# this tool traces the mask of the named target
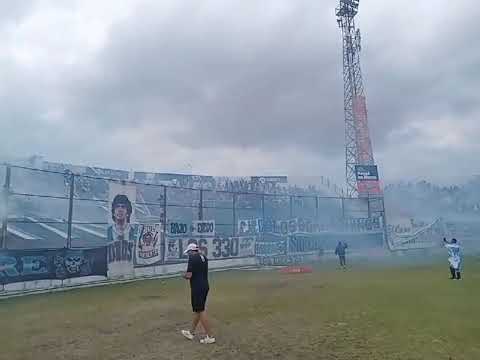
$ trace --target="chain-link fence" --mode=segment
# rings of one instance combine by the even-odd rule
[[[107,230],[112,214],[111,186],[129,186],[133,189],[131,205],[137,224],[161,224],[166,234],[171,231],[170,224],[191,224],[196,220],[215,220],[215,236],[224,237],[238,236],[252,232],[263,237],[265,232],[271,232],[278,222],[292,225],[291,220],[296,219],[295,226],[305,230],[358,233],[381,230],[385,227],[383,198],[357,199],[311,195],[252,193],[174,186],[130,179],[128,172],[112,171],[104,177],[94,173],[75,174],[68,170],[62,171],[43,170],[13,165],[1,165],[0,170],[0,180],[4,184],[1,199],[0,214],[2,221],[1,248],[12,249],[71,248],[102,246],[108,242]],[[270,231],[266,230],[267,223]]]

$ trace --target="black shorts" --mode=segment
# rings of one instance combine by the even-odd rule
[[[205,310],[205,306],[209,289],[207,288],[205,289],[192,289],[191,292],[191,300],[192,308],[193,312],[202,312]]]

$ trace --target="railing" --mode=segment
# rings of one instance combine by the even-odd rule
[[[331,196],[242,192],[232,192],[180,187],[157,184],[150,184],[120,179],[45,170],[13,165],[0,166],[0,176],[3,175],[4,183],[1,208],[2,230],[0,240],[0,248],[52,248],[61,247],[72,248],[105,244],[104,238],[111,216],[111,202],[109,190],[113,185],[133,188],[131,201],[136,221],[144,224],[163,223],[166,229],[168,224],[176,222],[190,224],[195,220],[215,220],[216,233],[220,236],[237,236],[240,222],[247,219],[278,220],[286,221],[297,218],[319,224],[326,230],[352,232],[369,231],[372,226],[371,218],[379,219],[384,213],[383,202],[376,199],[353,199]]]
[[[124,176],[116,178],[32,168],[15,165],[2,165],[0,169],[0,178],[4,182],[0,206],[2,225],[0,244],[0,292],[23,294],[38,290],[63,288],[85,284],[107,283],[175,273],[183,269],[187,257],[182,253],[190,242],[196,242],[212,261],[212,267],[228,268],[245,265],[292,263],[317,255],[326,248],[333,248],[338,240],[347,240],[352,248],[358,247],[383,246],[385,227],[383,198],[356,199],[308,194],[286,194],[218,191],[209,189],[180,187],[163,184],[152,184],[130,180]]]

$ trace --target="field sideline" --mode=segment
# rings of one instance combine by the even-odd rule
[[[0,316],[2,327],[0,359],[10,360],[85,359],[192,359],[420,359],[424,360],[455,359],[480,360],[480,259],[468,257],[464,281],[450,281],[446,259],[423,265],[406,264],[380,265],[357,262],[347,271],[338,270],[332,261],[317,265],[313,274],[283,275],[275,271],[235,271],[211,274],[211,291],[208,306],[218,343],[210,346],[187,341],[179,333],[180,329],[190,327],[189,285],[181,279],[154,280],[96,288],[82,289],[61,293],[31,296],[0,301]]]

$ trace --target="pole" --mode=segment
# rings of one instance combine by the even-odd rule
[[[370,199],[370,195],[368,195],[367,200],[367,205],[368,219],[372,218],[371,217],[371,210]]]
[[[262,240],[264,240],[264,236],[265,218],[265,194],[262,194],[261,203],[262,221],[262,227],[261,232]]]
[[[200,189],[199,207],[198,216],[198,220],[203,220],[203,189]]]
[[[237,194],[235,193],[233,193],[232,202],[232,206],[233,224],[233,237],[236,237],[237,232],[236,225],[236,202]]]
[[[7,166],[6,169],[5,181],[2,194],[2,199],[4,203],[3,208],[4,213],[2,215],[2,232],[0,241],[0,248],[7,248],[8,224],[8,207],[10,188],[11,174],[11,170],[10,166]]]
[[[384,240],[384,242],[387,246],[388,247],[390,248],[388,236],[388,226],[386,216],[385,206],[384,201],[384,197],[381,198],[382,204],[382,213],[381,211],[382,217]]]
[[[163,232],[163,234],[161,242],[161,248],[163,256],[163,262],[165,262],[166,252],[167,227],[167,187],[163,185],[163,194],[162,213],[160,214],[162,224]]]
[[[69,208],[68,213],[67,234],[67,242],[66,247],[71,249],[72,231],[73,207],[74,195],[74,186],[75,176],[72,172],[70,176],[69,191],[70,189],[69,196]]]
[[[293,197],[292,195],[288,198],[290,199],[289,204],[289,216],[291,220],[293,217]]]
[[[318,221],[319,213],[319,200],[318,196],[315,196],[315,217],[316,221]]]

